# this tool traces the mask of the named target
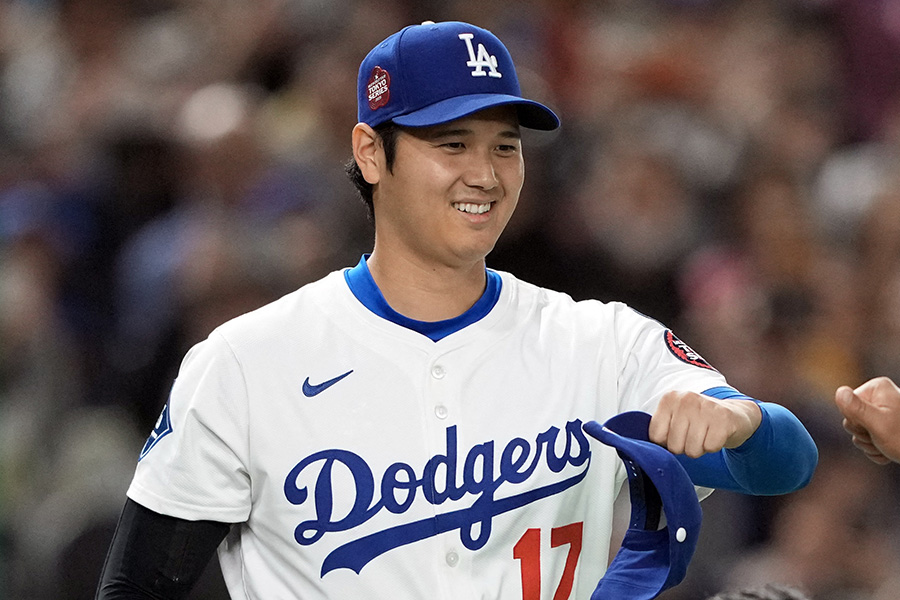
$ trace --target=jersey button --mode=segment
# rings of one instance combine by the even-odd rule
[[[439,365],[434,365],[431,370],[432,376],[437,379],[441,379],[445,376],[446,372],[443,366]]]
[[[435,415],[440,419],[446,419],[449,414],[449,411],[447,407],[443,405],[439,405],[435,407]]]
[[[446,556],[446,562],[450,567],[454,567],[458,564],[459,560],[459,555],[454,551],[449,551]]]

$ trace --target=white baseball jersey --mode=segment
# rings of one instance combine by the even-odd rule
[[[566,295],[535,287],[503,272],[499,299],[485,316],[436,342],[370,311],[353,295],[342,272],[336,272],[269,305],[224,324],[186,355],[165,410],[141,455],[128,497],[156,512],[186,519],[237,523],[218,551],[229,592],[234,599],[373,599],[522,600],[588,598],[607,566],[614,499],[624,478],[616,452],[586,436],[581,424],[628,410],[652,411],[662,394],[673,389],[701,392],[727,383],[660,324],[618,303],[576,302]]]

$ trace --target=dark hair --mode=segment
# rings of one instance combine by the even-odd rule
[[[361,199],[366,206],[369,219],[374,223],[373,192],[373,185],[366,181],[355,159],[351,157],[345,165],[345,171],[350,180],[354,184]],[[390,121],[374,126],[374,131],[381,138],[385,154],[387,170],[392,171],[396,154],[396,142],[397,134],[401,131],[401,127]]]

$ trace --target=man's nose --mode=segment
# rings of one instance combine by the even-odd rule
[[[494,159],[489,151],[471,152],[464,177],[464,182],[469,186],[479,188],[485,190],[490,190],[497,186],[499,182],[494,165]]]

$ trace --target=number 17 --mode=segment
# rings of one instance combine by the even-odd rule
[[[515,545],[513,549],[513,558],[520,561],[523,595],[523,600],[541,600],[541,529],[533,528],[527,530]],[[556,548],[568,544],[569,549],[562,575],[552,600],[567,600],[573,587],[575,570],[582,547],[583,522],[572,523],[572,524],[551,529],[550,542],[551,548]]]

